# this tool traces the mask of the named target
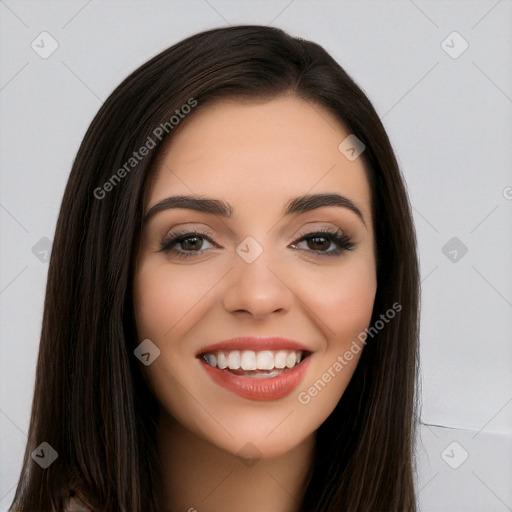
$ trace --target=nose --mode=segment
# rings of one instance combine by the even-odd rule
[[[224,308],[230,313],[242,317],[244,316],[259,320],[263,319],[275,313],[284,314],[289,310],[293,300],[293,293],[287,278],[274,258],[267,257],[269,251],[264,251],[255,261],[249,263],[238,257],[235,262],[235,267],[229,274],[223,296]]]

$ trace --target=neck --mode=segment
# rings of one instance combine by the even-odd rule
[[[277,457],[247,460],[236,456],[198,437],[174,420],[164,422],[160,422],[157,435],[157,445],[160,461],[161,490],[159,498],[162,511],[171,512],[238,512],[242,510],[246,512],[297,512],[310,475],[314,449],[314,434],[290,451]]]

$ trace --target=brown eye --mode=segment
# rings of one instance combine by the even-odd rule
[[[331,241],[324,237],[318,237],[314,237],[308,238],[308,246],[313,250],[317,250],[324,251],[328,249],[331,243]]]
[[[307,246],[306,250],[315,254],[322,256],[340,256],[345,251],[353,250],[353,245],[349,237],[340,230],[335,231],[322,231],[310,233],[292,244],[292,248],[296,249],[300,249],[299,244],[306,242]],[[332,247],[331,251],[328,247]]]
[[[183,250],[200,250],[203,241],[202,238],[198,237],[190,237],[182,239],[179,243],[180,245]]]
[[[181,257],[187,257],[201,254],[208,249],[214,247],[221,247],[214,243],[210,236],[204,233],[194,232],[180,232],[168,235],[165,239],[161,241],[161,245],[160,252],[166,252]],[[212,247],[204,247],[205,244],[211,244]]]

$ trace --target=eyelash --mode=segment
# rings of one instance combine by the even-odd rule
[[[329,251],[322,251],[310,249],[308,250],[317,255],[331,257],[336,256],[340,256],[343,252],[352,250],[354,247],[349,237],[339,229],[334,231],[326,230],[320,230],[309,233],[291,244],[295,245],[300,242],[316,238],[324,238],[333,242],[337,245],[337,249]],[[172,234],[162,240],[160,252],[166,252],[171,253],[180,258],[187,258],[197,256],[205,250],[191,251],[178,250],[172,247],[190,238],[204,238],[211,243],[220,247],[214,243],[210,236],[206,233],[198,231],[191,232],[187,231],[181,231]]]

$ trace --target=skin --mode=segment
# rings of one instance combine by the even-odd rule
[[[234,211],[230,218],[186,209],[168,209],[151,216],[144,227],[134,280],[134,298],[139,341],[148,338],[162,351],[157,359],[142,371],[161,408],[157,443],[161,462],[161,510],[211,512],[247,511],[293,512],[299,503],[310,473],[316,430],[338,403],[357,365],[361,353],[355,355],[307,405],[299,402],[298,393],[309,389],[370,323],[376,289],[376,275],[370,190],[362,158],[350,162],[337,148],[350,133],[328,109],[287,94],[270,100],[221,100],[197,111],[182,122],[157,159],[155,173],[146,194],[144,212],[171,195],[199,195],[228,202]],[[267,402],[245,399],[213,383],[194,354],[207,345],[241,335],[286,337],[305,343],[312,352],[309,369],[297,389],[284,398]],[[286,203],[299,195],[335,192],[348,198],[361,210],[362,220],[348,208],[334,206],[283,216]],[[337,247],[334,242],[317,245],[303,238],[318,229],[341,230],[352,239],[353,249],[334,256],[313,253],[314,249],[327,252]],[[190,258],[179,258],[171,252],[160,251],[162,239],[179,229],[208,230],[214,243],[204,239],[175,244],[176,250],[195,252]],[[248,235],[254,238],[264,250],[254,262],[246,263],[235,250]],[[251,464],[238,453],[248,451],[248,442],[254,452]]]

